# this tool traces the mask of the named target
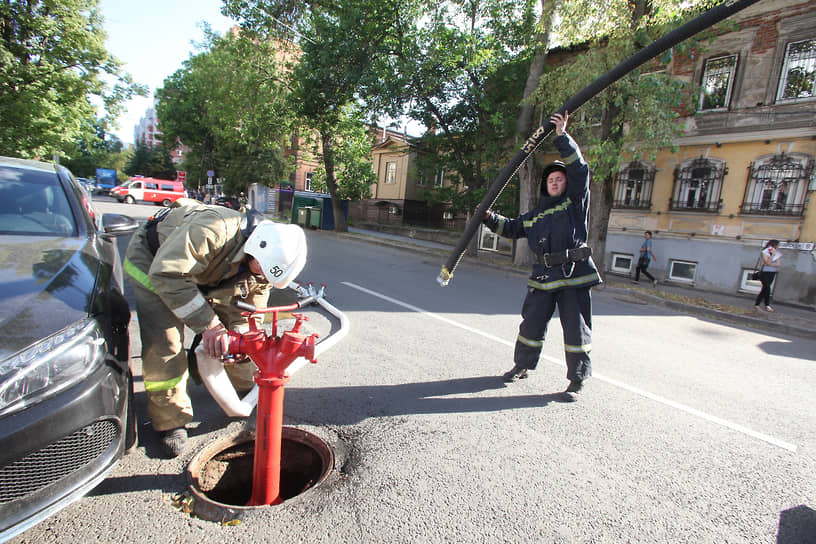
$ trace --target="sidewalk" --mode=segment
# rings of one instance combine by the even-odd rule
[[[816,311],[806,308],[774,302],[775,313],[754,310],[752,294],[729,294],[705,291],[677,284],[661,283],[653,287],[647,280],[633,285],[630,278],[607,273],[604,277],[605,284],[593,289],[624,293],[649,303],[662,305],[682,312],[774,333],[816,339]],[[348,234],[332,233],[338,235],[413,251],[431,253],[439,256],[440,267],[454,246],[448,244],[358,228],[350,227]],[[476,259],[465,256],[462,261],[476,262],[489,266],[513,270],[526,277],[530,270],[515,267],[508,256],[483,252]]]

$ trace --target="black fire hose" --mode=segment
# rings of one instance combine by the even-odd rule
[[[558,109],[556,113],[573,112],[591,98],[639,66],[679,43],[757,2],[759,0],[727,0],[651,43],[628,58],[581,90]],[[486,212],[495,202],[508,182],[524,162],[554,129],[554,125],[550,121],[540,127],[525,142],[499,174],[493,182],[471,218],[457,244],[445,262],[437,279],[440,286],[446,286],[452,278],[455,269],[458,265],[470,241],[475,234]]]

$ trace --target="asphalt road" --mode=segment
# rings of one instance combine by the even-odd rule
[[[560,324],[553,320],[540,365],[529,379],[507,386],[497,377],[510,367],[525,281],[519,274],[463,263],[449,287],[441,288],[434,282],[440,265],[435,258],[340,237],[321,231],[308,231],[309,260],[300,280],[327,284],[328,299],[350,317],[351,333],[317,362],[297,372],[286,388],[285,422],[322,436],[335,447],[337,466],[325,483],[280,506],[255,510],[234,527],[194,518],[174,507],[172,498],[186,491],[184,469],[196,450],[241,428],[243,421],[226,418],[201,387],[192,386],[195,416],[191,450],[180,459],[160,460],[139,393],[141,443],[93,493],[20,536],[16,542],[363,542],[367,543],[442,542],[682,542],[787,543],[816,542],[816,413],[814,409],[816,341],[763,333],[686,315],[601,290],[594,293],[593,377],[578,404],[558,403],[557,393],[566,387]],[[134,215],[143,207],[112,204]],[[139,370],[138,345],[133,342],[133,367]]]

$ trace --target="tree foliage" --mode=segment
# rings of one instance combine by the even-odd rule
[[[133,153],[124,168],[124,172],[129,176],[134,176],[138,175],[146,177],[152,177],[172,180],[176,179],[176,168],[167,149],[161,146],[150,147],[138,141]]]
[[[214,170],[217,177],[223,179],[225,192],[233,194],[244,191],[251,182],[271,185],[285,179],[288,167],[283,155],[286,140],[293,130],[293,117],[289,102],[285,64],[281,62],[281,51],[275,42],[253,40],[248,36],[231,34],[223,37],[208,32],[204,51],[188,59],[181,68],[165,80],[163,88],[156,93],[159,99],[157,110],[165,142],[179,140],[191,148],[183,167],[191,174],[189,184],[203,184],[205,170]]]
[[[65,157],[61,162],[75,175],[80,177],[91,178],[95,177],[97,167],[121,170],[123,163],[121,159],[123,152],[123,143],[114,135],[106,134],[101,124],[96,123],[89,129],[95,137],[89,138],[82,137],[73,143],[70,147],[64,148]]]
[[[360,122],[359,110],[352,107],[346,107],[339,118],[339,124],[335,126],[336,134],[340,135],[334,149],[334,159],[336,186],[336,195],[338,199],[353,201],[371,198],[370,188],[377,180],[372,165],[371,158],[372,138],[366,126]],[[315,169],[312,179],[312,187],[314,191],[328,192],[327,177],[324,165]],[[313,150],[318,155],[318,149]]]
[[[121,63],[104,48],[106,36],[97,7],[97,0],[6,0],[0,4],[0,80],[4,81],[0,89],[0,153],[31,158],[43,158],[78,150],[75,143],[80,140],[90,143],[111,127],[121,111],[125,101],[135,94],[146,95],[145,87],[133,83],[129,75],[121,69]],[[99,119],[93,98],[101,103],[106,112]],[[112,88],[106,85],[105,80],[113,80]],[[96,131],[98,125],[103,131]]]
[[[392,32],[399,19],[398,14],[414,3],[409,1],[387,0],[376,2],[365,0],[351,0],[340,2],[321,0],[305,3],[277,0],[262,3],[244,0],[226,0],[225,13],[243,20],[243,28],[261,42],[282,39],[296,40],[302,52],[292,70],[291,102],[305,130],[316,130],[319,136],[322,167],[317,180],[324,184],[332,198],[336,231],[346,231],[347,227],[341,201],[344,197],[364,194],[361,189],[369,172],[360,170],[360,160],[350,160],[349,151],[358,146],[359,134],[365,129],[363,117],[352,123],[345,117],[348,109],[365,103],[366,89],[376,84],[384,72],[376,70],[387,56]]]
[[[474,195],[482,191],[513,152],[512,140],[530,59],[528,44],[534,34],[535,25],[534,2],[507,2],[503,0],[475,0],[461,2],[427,3],[424,17],[413,21],[412,31],[403,33],[393,58],[394,70],[397,76],[390,92],[392,112],[402,103],[404,114],[431,129],[422,138],[423,153],[418,162],[422,170],[431,172],[444,170],[446,179],[455,189],[445,188],[437,191],[451,195],[456,211],[473,209]],[[506,210],[518,209],[516,205],[505,205]]]

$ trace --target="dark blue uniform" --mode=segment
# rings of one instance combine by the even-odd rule
[[[590,198],[589,185],[589,170],[577,144],[567,133],[555,137],[554,144],[562,158],[567,179],[567,190],[557,198],[548,196],[545,178],[541,183],[541,200],[537,207],[515,219],[509,219],[493,213],[484,222],[492,231],[501,236],[515,239],[525,237],[537,260],[528,282],[528,292],[522,308],[522,321],[516,343],[514,359],[516,365],[528,369],[536,369],[549,321],[557,305],[564,334],[564,345],[569,381],[580,381],[591,375],[590,351],[591,347],[591,286],[601,283],[601,278],[591,256],[584,257],[588,249],[577,250],[571,255],[564,251],[587,247]]]

